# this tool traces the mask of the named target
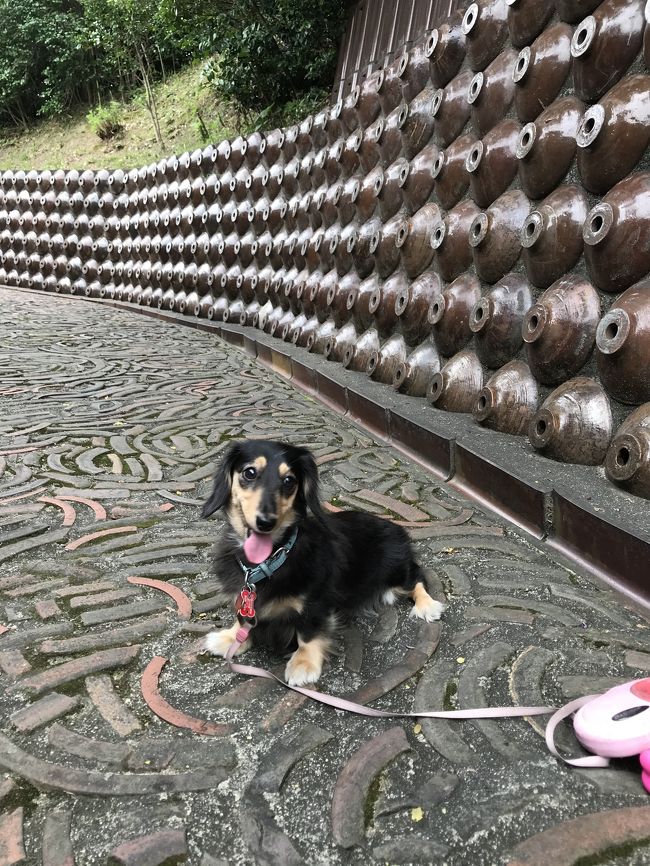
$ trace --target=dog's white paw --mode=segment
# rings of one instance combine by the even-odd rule
[[[306,653],[299,649],[291,657],[285,669],[285,678],[287,683],[292,686],[302,686],[315,683],[318,681],[322,671],[322,662],[309,657]]]
[[[225,657],[229,649],[235,640],[236,630],[231,628],[211,632],[206,635],[204,641],[204,649],[212,655]],[[235,655],[239,655],[248,648],[248,640],[236,648]]]
[[[409,615],[414,618],[418,618],[430,622],[436,621],[440,619],[445,609],[445,605],[429,597],[428,601],[423,601],[419,600],[420,603],[416,603],[412,608]]]

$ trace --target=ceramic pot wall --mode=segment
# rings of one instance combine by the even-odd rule
[[[477,0],[402,47],[336,103],[288,128],[258,131],[130,170],[17,170],[0,172],[0,280],[6,285],[141,305],[258,329],[376,380],[445,411],[470,413],[486,428],[530,437],[530,446],[552,460],[605,465],[608,478],[632,494],[650,497],[650,376],[650,184],[647,157],[650,129],[647,3],[635,0]],[[638,406],[612,438],[612,418],[621,418]]]

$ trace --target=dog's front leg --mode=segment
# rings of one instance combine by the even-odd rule
[[[206,635],[204,642],[205,649],[210,653],[214,655],[225,657],[229,648],[235,641],[237,633],[242,626],[237,619],[231,628],[211,632]],[[250,648],[251,641],[248,639],[239,645],[234,655],[239,655]]]
[[[323,665],[329,642],[327,638],[320,635],[307,640],[298,635],[298,648],[292,655],[287,664],[285,672],[285,679],[290,686],[302,686],[317,682],[321,674]]]

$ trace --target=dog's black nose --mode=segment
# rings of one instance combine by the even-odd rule
[[[256,525],[258,530],[262,532],[269,532],[275,527],[276,521],[276,517],[262,516],[257,515],[256,520]]]

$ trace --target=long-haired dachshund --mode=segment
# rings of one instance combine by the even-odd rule
[[[230,444],[217,470],[212,493],[202,510],[203,518],[224,507],[230,527],[216,547],[215,570],[224,592],[231,594],[238,617],[232,627],[207,634],[204,647],[212,654],[225,656],[243,620],[256,623],[239,652],[245,651],[253,641],[279,652],[293,651],[286,668],[286,681],[293,686],[316,682],[321,674],[324,658],[339,621],[359,607],[380,601],[391,605],[399,595],[411,596],[414,604],[410,615],[429,621],[439,619],[445,607],[428,594],[426,576],[415,560],[407,531],[388,520],[360,512],[325,513],[319,499],[317,465],[309,450],[273,441],[249,440]]]

